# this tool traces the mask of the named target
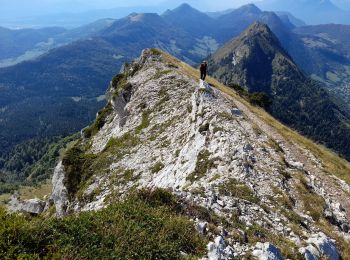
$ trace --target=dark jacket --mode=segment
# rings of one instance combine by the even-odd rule
[[[207,64],[206,63],[202,63],[200,66],[200,71],[202,72],[206,72],[207,70]]]

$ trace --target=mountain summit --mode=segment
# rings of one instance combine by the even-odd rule
[[[341,104],[336,101],[317,83],[309,78],[301,71],[281,45],[268,26],[260,23],[255,23],[238,37],[234,39],[211,56],[210,62],[211,73],[225,84],[237,84],[243,86],[250,92],[264,92],[271,98],[272,104],[269,109],[270,113],[290,126],[335,150],[350,160],[350,126],[350,113],[343,109]]]
[[[271,94],[273,90],[271,87],[272,82],[273,64],[274,59],[279,60],[285,64],[286,69],[279,71],[278,77],[287,76],[285,73],[290,69],[299,80],[303,77],[301,72],[293,62],[289,55],[285,52],[276,36],[272,32],[268,26],[260,22],[256,22],[247,29],[237,38],[233,40],[217,51],[212,57],[212,62],[211,69],[216,77],[221,79],[225,84],[234,83],[244,86],[251,92],[263,91]]]
[[[216,23],[214,19],[203,13],[195,9],[187,4],[183,4],[173,10],[167,10],[162,16],[167,22],[176,26],[180,28],[184,28],[188,32],[197,37],[201,37],[211,35]]]

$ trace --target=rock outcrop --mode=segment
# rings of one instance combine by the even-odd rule
[[[319,233],[312,236],[307,240],[308,246],[300,249],[300,253],[304,255],[306,259],[318,259],[323,256],[330,258],[328,259],[336,260],[340,259],[340,257],[336,247],[335,241],[330,239],[323,233]]]
[[[8,208],[10,212],[17,212],[26,213],[34,215],[38,215],[42,213],[44,211],[46,204],[46,202],[42,200],[38,199],[34,199],[24,200],[22,201],[17,198],[16,195],[12,195],[10,201],[8,205]]]
[[[68,202],[68,194],[67,189],[64,184],[65,172],[65,171],[61,161],[55,168],[53,178],[52,177],[53,190],[49,200],[51,204],[54,204],[56,211],[57,218],[58,217],[62,217],[66,215],[67,214]]]
[[[253,252],[253,255],[257,257],[260,260],[282,260],[284,259],[281,254],[278,248],[277,248],[273,245],[269,243],[260,243],[260,242],[256,244],[256,248]]]
[[[220,259],[241,258],[254,255],[260,259],[278,259],[298,257],[340,257],[337,247],[340,243],[344,245],[349,237],[346,228],[341,228],[338,222],[348,223],[349,207],[344,204],[340,213],[334,210],[342,198],[347,198],[346,184],[330,176],[314,154],[291,138],[287,139],[269,124],[264,121],[264,112],[259,116],[252,112],[252,108],[232,92],[215,82],[218,88],[196,79],[196,71],[172,57],[157,50],[145,50],[139,59],[124,68],[123,72],[112,82],[108,93],[110,110],[96,120],[98,128],[91,137],[82,138],[72,149],[79,153],[77,161],[69,158],[55,168],[54,189],[51,199],[55,203],[58,216],[64,216],[68,208],[73,212],[96,210],[128,195],[131,190],[145,188],[165,188],[171,190],[181,201],[202,207],[210,216],[205,219],[195,219],[194,224],[198,232],[209,238],[207,259]],[[330,215],[335,216],[336,224],[328,220]],[[331,239],[333,235],[339,239],[335,242]]]

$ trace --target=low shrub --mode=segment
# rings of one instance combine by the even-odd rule
[[[254,92],[256,93],[249,94],[249,101],[252,105],[259,106],[266,109],[272,104],[272,102],[268,95],[262,92]]]
[[[90,137],[95,135],[105,124],[107,121],[107,117],[113,112],[113,108],[111,104],[109,103],[106,107],[102,109],[97,113],[97,117],[95,121],[94,121],[92,125],[84,129],[83,132],[85,138],[90,138]]]
[[[238,95],[242,97],[251,103],[252,105],[261,107],[265,109],[266,109],[272,104],[272,100],[270,98],[266,93],[262,92],[258,92],[250,93],[245,89],[239,85],[232,83],[231,83],[227,85],[236,91]]]
[[[227,195],[231,195],[231,196],[255,203],[258,203],[258,199],[254,193],[254,191],[249,187],[243,183],[241,183],[234,179],[230,179],[230,180],[219,187],[219,192],[222,194]]]
[[[96,155],[90,154],[85,154],[82,148],[78,145],[74,145],[74,146],[66,151],[62,159],[62,163],[65,169],[65,175],[64,184],[67,189],[69,194],[72,196],[80,189],[80,184],[87,180],[92,174],[92,172],[89,172],[88,169],[94,158],[96,158]]]
[[[176,199],[169,192],[162,190],[151,192],[144,190],[123,202],[119,202],[100,211],[82,213],[61,219],[28,218],[24,216],[7,214],[4,210],[0,208],[0,259],[7,259],[97,259],[181,259],[181,252],[186,252],[190,257],[202,257],[205,253],[205,245],[207,241],[195,231],[193,223],[183,216],[178,214],[173,210]]]

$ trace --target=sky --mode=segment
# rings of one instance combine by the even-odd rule
[[[0,15],[4,17],[9,16],[10,17],[19,16],[17,17],[40,15],[67,12],[80,12],[95,9],[104,9],[120,7],[143,6],[153,6],[157,9],[172,8],[180,4],[185,1],[200,10],[205,11],[215,11],[238,7],[244,4],[263,0],[222,0],[218,1],[212,0],[139,0],[0,0]],[[332,0],[335,4],[344,9],[350,8],[350,0]]]
[[[43,14],[66,12],[79,12],[94,9],[103,9],[120,7],[143,6],[153,6],[157,8],[172,8],[186,1],[184,0],[142,0],[144,1],[136,0],[0,0],[0,14],[4,15],[29,16]],[[236,7],[252,1],[246,0],[222,0],[218,1],[208,0],[188,0],[186,2],[203,11],[208,11],[219,10]]]
[[[77,26],[86,23],[91,22],[96,19],[105,18],[103,15],[94,13],[87,14],[74,24],[69,23],[71,18],[66,15],[72,13],[78,13],[81,17],[81,13],[93,10],[104,10],[118,8],[123,8],[122,11],[109,12],[107,15],[111,18],[120,18],[132,12],[154,12],[161,13],[168,9],[172,9],[185,2],[202,11],[219,11],[231,8],[235,8],[248,3],[253,0],[222,0],[218,1],[208,0],[0,0],[0,26],[12,28],[35,27],[55,26],[56,25],[68,27],[73,26]],[[70,24],[56,23],[57,20],[66,21]],[[91,14],[90,21],[87,16]]]
[[[20,23],[23,22],[23,27],[30,25],[31,19],[35,17],[35,22],[41,21],[37,26],[45,26],[46,21],[50,21],[47,17],[53,16],[55,14],[79,13],[91,10],[119,8],[124,7],[123,13],[122,11],[119,17],[116,16],[112,18],[119,18],[128,14],[133,11],[138,12],[156,12],[160,13],[168,9],[172,9],[184,2],[188,3],[199,10],[204,11],[219,11],[232,8],[236,8],[242,5],[254,2],[265,1],[268,0],[182,0],[0,0],[0,26],[7,26],[16,25],[21,26]],[[331,0],[337,5],[343,9],[350,10],[350,0]],[[67,18],[67,15],[62,18],[61,16],[61,20]],[[41,18],[46,15],[45,19]],[[278,1],[285,1],[283,0],[275,0]],[[125,8],[125,7],[133,7],[131,8]]]

